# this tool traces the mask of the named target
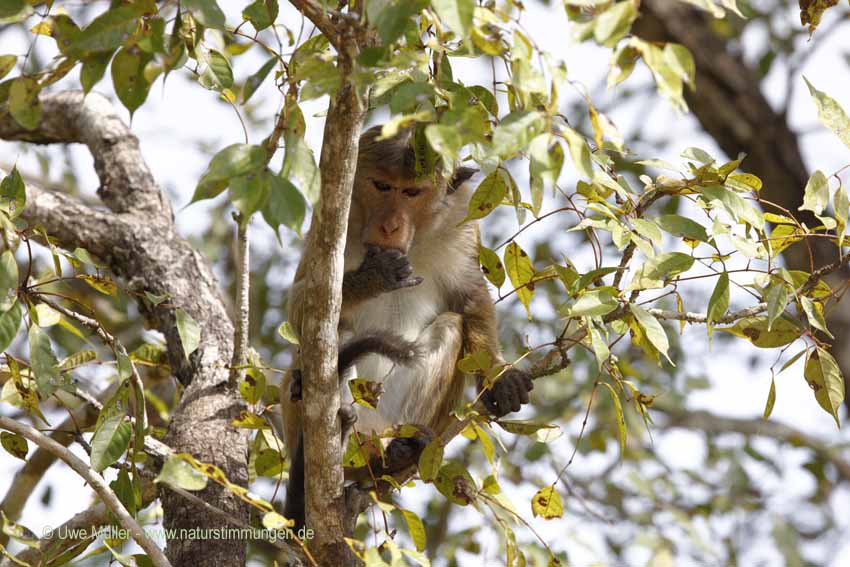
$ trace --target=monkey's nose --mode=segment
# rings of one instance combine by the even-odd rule
[[[399,230],[400,226],[398,222],[394,220],[390,220],[381,224],[381,230],[384,235],[389,236],[395,233]]]

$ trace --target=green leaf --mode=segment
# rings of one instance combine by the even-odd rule
[[[706,318],[709,331],[709,336],[711,336],[713,327],[712,324],[722,318],[726,313],[728,309],[730,301],[730,294],[728,273],[725,271],[720,274],[708,304]]]
[[[225,189],[232,178],[257,172],[266,166],[266,152],[262,147],[248,144],[233,144],[216,153],[197,185],[191,203],[204,199],[216,197]]]
[[[24,0],[3,0],[0,4],[0,23],[15,23],[23,20],[33,13],[33,8]]]
[[[662,354],[667,358],[671,365],[676,366],[668,356],[669,343],[668,338],[664,329],[660,322],[650,313],[641,307],[635,304],[630,304],[629,307],[637,322],[644,332],[648,341]]]
[[[30,364],[35,375],[39,393],[43,395],[52,393],[58,385],[60,375],[58,367],[58,362],[53,351],[51,341],[47,334],[36,325],[31,325],[28,335],[30,350]]]
[[[764,217],[762,212],[758,211],[748,204],[743,198],[733,191],[721,186],[711,186],[703,189],[703,195],[708,199],[712,201],[718,201],[722,206],[736,221],[745,222],[757,229],[762,229],[764,226]]]
[[[300,345],[300,341],[297,334],[295,330],[289,322],[290,321],[285,321],[278,327],[278,334],[285,340],[292,344]]]
[[[773,285],[768,291],[766,299],[768,310],[768,322],[767,329],[770,331],[774,322],[782,315],[788,302],[788,291],[785,283],[781,282]]]
[[[820,215],[829,203],[829,191],[828,180],[822,171],[816,170],[809,179],[805,188],[803,204],[799,208],[799,210],[807,210],[811,211],[816,215]]]
[[[246,79],[242,92],[242,104],[246,103],[265,79],[277,62],[277,57],[270,57],[259,70]]]
[[[770,331],[768,331],[768,318],[763,316],[747,317],[739,320],[731,327],[716,328],[717,331],[727,332],[740,337],[748,339],[751,343],[760,348],[774,348],[789,344],[801,336],[803,330],[788,318],[781,316],[774,322]]]
[[[523,111],[515,111],[505,117],[494,131],[492,141],[492,151],[504,160],[512,158],[519,152],[527,147],[533,139],[543,131],[545,124],[543,117],[539,112]]]
[[[429,2],[422,0],[371,0],[366,3],[366,12],[370,25],[376,29],[383,45],[389,45],[401,37],[407,27],[413,24],[412,17],[426,7]]]
[[[221,30],[225,30],[225,15],[214,0],[182,0],[182,6],[190,11],[197,20],[206,27]]]
[[[496,169],[483,180],[476,189],[470,200],[466,217],[462,222],[484,218],[498,206],[502,203],[507,193],[507,185],[500,169]]]
[[[441,20],[447,24],[447,26],[459,36],[464,37],[468,35],[473,22],[473,16],[475,8],[475,0],[432,0],[431,4]]]
[[[624,455],[626,450],[627,430],[623,409],[621,401],[614,388],[606,382],[602,382],[611,395],[615,410],[617,421],[621,455]]]
[[[198,323],[187,313],[182,309],[179,308],[175,310],[175,318],[178,331],[181,341],[184,353],[187,359],[198,347],[200,343],[201,329]]]
[[[16,300],[9,309],[0,315],[0,351],[6,351],[14,339],[17,335],[22,319],[22,311],[19,303]]]
[[[547,520],[563,517],[564,510],[560,495],[552,485],[541,489],[536,493],[532,499],[531,505],[533,516],[535,517],[539,516]]]
[[[671,252],[658,255],[646,261],[636,272],[627,289],[631,290],[638,289],[655,289],[663,287],[665,282],[689,270],[693,266],[694,258],[690,255],[679,252]]]
[[[20,215],[26,204],[26,190],[24,182],[17,169],[13,166],[12,170],[9,173],[0,183],[0,207],[4,211],[8,213],[9,217],[13,219]]]
[[[584,137],[571,128],[565,128],[564,131],[570,154],[579,174],[586,179],[593,179],[593,171],[590,150]]]
[[[807,358],[804,373],[807,382],[814,392],[815,397],[820,406],[835,419],[836,425],[840,427],[838,412],[844,399],[844,382],[837,363],[830,353],[820,347]]]
[[[18,268],[15,257],[11,250],[5,250],[0,256],[0,299],[5,298],[8,294],[9,290],[17,288],[19,284],[19,275]]]
[[[0,445],[12,456],[25,461],[28,451],[28,444],[25,438],[19,435],[4,431],[0,433]]]
[[[243,9],[242,14],[243,19],[251,22],[255,30],[259,31],[273,25],[278,15],[279,9],[277,0],[256,0]]]
[[[269,198],[271,182],[274,177],[268,170],[258,172],[232,178],[229,185],[229,191],[232,203],[243,216],[243,223],[247,223],[251,215],[265,206]]]
[[[495,251],[482,245],[479,245],[479,261],[481,269],[488,281],[498,288],[504,283],[506,276],[505,268]]]
[[[233,73],[228,59],[218,51],[210,49],[202,57],[206,65],[199,80],[200,84],[206,88],[217,91],[231,88],[233,85]]]
[[[517,290],[517,294],[520,300],[527,312],[529,321],[532,315],[530,308],[530,302],[533,296],[534,290],[534,284],[532,280],[535,272],[532,264],[527,254],[516,242],[512,241],[508,245],[504,254],[504,263],[509,278],[513,287]]]
[[[819,118],[823,124],[833,131],[846,146],[850,147],[850,119],[844,110],[836,101],[826,94],[812,86],[807,79],[803,77],[816,104]]]
[[[104,419],[95,432],[91,442],[91,462],[93,469],[99,472],[104,470],[119,459],[128,448],[132,430],[130,423],[126,422],[124,413],[117,413]]]
[[[411,538],[418,551],[423,552],[426,548],[427,540],[424,525],[417,514],[409,510],[398,508],[405,520]]]
[[[19,76],[12,80],[9,92],[8,105],[8,109],[15,121],[28,130],[32,130],[36,128],[40,122],[42,113],[41,104],[38,97],[41,87],[36,78],[24,76]]]
[[[434,481],[436,487],[449,501],[462,506],[468,505],[475,496],[476,488],[475,482],[470,474],[462,464],[456,461],[448,461],[440,469]]]
[[[579,296],[575,301],[568,301],[559,308],[559,313],[562,317],[571,318],[582,316],[592,317],[596,317],[604,315],[613,311],[619,306],[616,291],[610,288],[587,291]]]
[[[287,179],[280,176],[270,175],[269,196],[262,209],[263,217],[276,234],[281,224],[300,235],[302,226],[306,215],[306,200],[299,190]]]
[[[13,55],[2,55],[0,58],[0,79],[7,75],[14,68],[17,63],[17,56]]]
[[[194,491],[202,490],[208,484],[208,477],[193,467],[178,454],[169,456],[155,480],[155,482],[165,482],[166,484],[187,490]]]
[[[803,296],[804,297],[800,297],[801,304],[810,324],[817,329],[823,332],[831,338],[835,338],[829,330],[823,315],[823,304],[820,302],[814,302],[811,298]]]
[[[288,178],[300,191],[303,196],[312,204],[316,204],[319,198],[321,183],[321,173],[316,164],[314,153],[302,136],[293,134],[285,137],[286,152],[281,173],[282,178]]]
[[[151,85],[144,76],[144,69],[151,56],[143,52],[137,47],[119,49],[112,62],[111,72],[114,88],[119,99],[132,115],[144,102],[148,95]]]
[[[767,400],[765,406],[763,413],[763,419],[766,420],[768,419],[772,412],[775,404],[776,398],[776,390],[775,381],[776,380],[772,379]]]
[[[618,41],[628,33],[634,20],[637,18],[638,12],[635,2],[629,0],[615,3],[597,17],[594,28],[594,38],[597,43],[609,47],[614,47]]]
[[[591,340],[591,346],[595,356],[598,370],[602,371],[610,356],[610,350],[604,337],[594,322],[587,322]]]
[[[418,464],[418,468],[420,477],[423,482],[429,482],[435,479],[442,463],[443,455],[443,447],[439,439],[434,439],[426,445],[419,457]]]
[[[661,229],[675,236],[703,242],[708,242],[709,239],[705,227],[694,221],[686,217],[674,214],[667,214],[654,219]]]
[[[87,57],[83,59],[80,72],[80,81],[85,93],[89,93],[93,87],[103,78],[107,66],[112,57],[113,52],[104,52]]]
[[[373,410],[377,408],[380,397],[383,392],[383,382],[373,381],[361,378],[357,378],[348,381],[348,386],[354,402]]]
[[[139,22],[141,11],[137,4],[123,5],[109,10],[100,15],[81,31],[69,48],[74,51],[87,53],[100,52],[111,52],[123,45],[128,38],[133,34]]]

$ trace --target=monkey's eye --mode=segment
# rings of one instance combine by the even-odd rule
[[[391,191],[391,186],[388,184],[378,180],[372,180],[375,188],[379,191],[382,192],[387,192]]]
[[[422,191],[421,189],[417,188],[407,188],[403,190],[404,195],[408,197],[415,197],[419,195]]]

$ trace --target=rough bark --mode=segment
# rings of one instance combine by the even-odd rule
[[[761,90],[760,78],[755,70],[747,66],[742,57],[729,51],[727,41],[714,33],[710,26],[710,16],[684,4],[667,0],[643,0],[640,15],[632,31],[646,40],[682,43],[693,53],[696,65],[696,89],[686,91],[686,98],[691,110],[707,133],[712,136],[728,156],[735,157],[740,153],[747,153],[742,168],[759,176],[763,180],[762,198],[781,206],[810,227],[820,224],[809,211],[798,211],[809,175],[799,147],[797,135],[790,127],[784,114],[773,109]],[[791,246],[782,253],[789,269],[811,271],[839,259],[835,246],[822,239],[814,238]],[[850,379],[850,302],[844,300],[828,314],[828,324],[835,337],[831,351],[839,363],[846,381]],[[850,272],[846,267],[825,279],[832,287],[848,279]]]
[[[44,119],[34,131],[23,130],[7,115],[0,115],[0,138],[38,143],[85,143],[91,151],[101,185],[97,192],[109,211],[92,209],[63,194],[31,190],[23,216],[27,221],[43,225],[65,247],[83,246],[103,260],[115,274],[125,279],[131,291],[170,295],[170,300],[154,307],[140,298],[139,309],[166,338],[172,371],[187,388],[173,416],[166,441],[175,451],[191,453],[202,461],[217,464],[231,481],[244,485],[247,481],[248,434],[229,425],[244,407],[239,394],[227,386],[228,368],[232,353],[233,327],[207,261],[178,234],[170,205],[160,191],[139,152],[138,141],[122,122],[106,99],[96,94],[85,96],[80,91],[40,95]],[[174,564],[244,565],[245,541],[176,539],[168,542],[167,555]],[[221,528],[221,523],[178,495],[167,492],[162,495],[166,528]],[[201,325],[201,346],[186,360],[175,323],[174,308],[182,308]],[[248,519],[244,503],[221,487],[212,483],[200,496],[238,519]]]
[[[344,491],[340,424],[338,414],[340,402],[337,368],[337,330],[340,316],[344,253],[350,204],[358,150],[358,141],[365,113],[364,99],[349,82],[343,86],[331,103],[325,127],[320,164],[322,177],[321,198],[316,208],[307,246],[311,261],[307,272],[306,285],[311,291],[306,296],[305,312],[311,315],[305,319],[301,332],[303,381],[305,467],[306,481],[306,524],[316,530],[316,538],[310,543],[322,565],[345,565],[351,562],[351,553],[344,541],[346,506]]]

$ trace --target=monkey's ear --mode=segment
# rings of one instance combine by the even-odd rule
[[[470,179],[478,171],[478,169],[462,166],[456,169],[447,189],[450,194],[456,191],[462,184]]]

